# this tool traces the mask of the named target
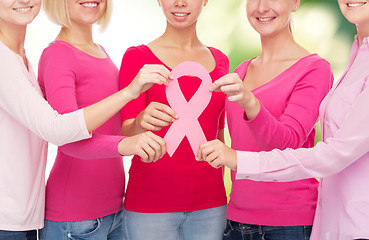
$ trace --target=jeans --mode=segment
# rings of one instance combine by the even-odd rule
[[[224,235],[223,240],[309,240],[311,234],[312,226],[271,226],[253,225],[240,223],[228,220],[226,230],[224,231]]]
[[[40,240],[126,240],[126,235],[124,223],[124,210],[120,211],[120,212],[96,219],[83,221],[59,222],[45,220],[45,226],[40,232]]]
[[[0,230],[0,240],[37,240],[37,230],[25,231],[6,231]]]
[[[139,213],[130,211],[126,211],[125,220],[129,240],[221,240],[222,238],[226,222],[226,204],[224,206],[190,212],[151,213]]]

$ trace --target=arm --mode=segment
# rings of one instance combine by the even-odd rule
[[[41,138],[54,144],[59,145],[91,137],[85,125],[82,109],[69,114],[60,115],[52,108],[30,82],[29,76],[25,74],[23,67],[14,56],[9,56],[6,61],[2,60],[0,66],[1,77],[0,86],[0,107],[2,108],[14,118]]]
[[[146,92],[134,100],[127,104],[121,112],[122,124],[122,135],[131,136],[148,131],[159,131],[162,127],[170,125],[178,116],[169,106],[156,102],[152,102],[147,105],[146,100]],[[146,66],[144,60],[146,56],[142,56],[141,52],[133,47],[127,50],[123,57],[119,75],[119,81],[120,89],[123,89],[131,83],[137,73]]]
[[[369,101],[369,89],[367,85],[366,87],[354,103],[339,129],[336,133],[334,137],[328,139],[324,142],[319,142],[314,148],[293,150],[287,149],[283,151],[275,150],[269,152],[253,153],[237,151],[237,164],[231,167],[237,171],[237,178],[244,178],[248,177],[254,180],[271,181],[275,179],[279,181],[290,181],[314,177],[324,177],[335,174],[341,171],[369,152],[369,125],[367,124],[369,120],[369,114],[367,110],[367,105]]]
[[[301,147],[305,143],[307,138],[317,121],[320,103],[331,87],[333,80],[333,76],[328,63],[322,59],[312,63],[308,72],[303,75],[293,88],[283,113],[279,118],[275,118],[242,83],[242,81],[237,74],[233,74],[218,80],[220,82],[218,88],[230,95],[229,100],[237,102],[245,110],[244,119],[260,148],[267,151],[276,148],[280,149]]]

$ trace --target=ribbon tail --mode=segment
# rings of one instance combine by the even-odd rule
[[[168,130],[164,137],[167,147],[167,152],[170,157],[172,157],[174,153],[185,136],[184,127],[179,124],[177,123],[179,122],[174,122]]]
[[[205,136],[201,127],[199,123],[196,118],[196,121],[193,123],[191,128],[189,128],[186,134],[190,144],[195,157],[196,157],[199,149],[200,145],[206,142],[207,142],[206,136]]]

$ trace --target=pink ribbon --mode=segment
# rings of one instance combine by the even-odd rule
[[[196,157],[200,145],[207,141],[202,129],[198,121],[198,118],[210,102],[212,94],[209,89],[212,82],[211,78],[207,70],[199,63],[190,61],[179,63],[172,71],[172,75],[174,79],[169,81],[169,83],[166,89],[166,94],[168,102],[172,109],[178,114],[179,118],[173,122],[169,129],[164,137],[167,145],[167,151],[170,157],[172,156],[185,136],[186,136]],[[178,82],[178,78],[186,75],[195,76],[201,79],[202,81],[198,89],[189,101],[186,100],[181,90]]]

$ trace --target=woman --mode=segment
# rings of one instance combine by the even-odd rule
[[[139,94],[153,83],[161,83],[155,79],[149,78],[147,74],[141,74],[131,86],[93,105],[68,114],[60,115],[51,108],[43,97],[30,64],[27,59],[24,49],[24,44],[27,26],[39,13],[41,0],[5,0],[0,2],[0,130],[1,134],[0,159],[0,239],[36,239],[36,229],[43,228],[44,210],[44,177],[47,152],[47,140],[57,145],[61,145],[71,142],[92,137],[90,133],[121,109],[124,104]],[[134,140],[128,138],[124,141]],[[146,139],[143,135],[141,138]]]
[[[154,163],[144,164],[137,157],[133,157],[125,201],[126,221],[129,239],[137,240],[148,239],[191,239],[212,240],[221,239],[225,224],[226,198],[221,169],[216,170],[205,164],[197,163],[188,140],[184,138],[172,156],[164,155],[162,159]],[[203,7],[207,4],[207,0],[159,0],[158,2],[163,11],[167,21],[166,29],[163,35],[148,44],[129,48],[124,55],[121,66],[120,75],[120,85],[122,89],[129,84],[142,66],[146,64],[161,64],[170,70],[183,61],[195,61],[203,65],[210,74],[213,81],[228,73],[229,63],[227,57],[217,49],[207,47],[198,39],[196,28],[197,20]],[[165,135],[173,121],[181,116],[168,106],[164,86],[155,86],[122,109],[122,134],[128,136],[148,131],[154,131],[160,138]],[[224,117],[224,105],[225,95],[221,93],[214,93],[208,105],[198,119],[200,125],[207,139],[223,139]],[[196,92],[199,85],[199,78],[184,76],[178,80],[184,95],[188,102]]]
[[[107,122],[95,131],[91,139],[59,147],[56,159],[48,180],[46,188],[46,196],[45,227],[40,234],[40,239],[50,239],[54,240],[67,238],[102,239],[123,239],[124,235],[123,220],[123,203],[125,179],[121,155],[139,155],[143,161],[155,161],[166,152],[164,140],[150,132],[124,139],[120,134],[120,115],[116,114]],[[72,0],[44,0],[44,10],[52,20],[61,26],[60,32],[56,39],[43,51],[39,64],[39,83],[47,99],[53,108],[62,113],[69,112],[97,101],[118,91],[118,70],[102,47],[93,42],[92,33],[93,25],[98,22],[106,27],[111,8],[111,1],[84,2]],[[145,79],[156,78],[157,83],[166,83],[171,73],[162,66],[151,65],[143,67],[138,75],[145,75]],[[131,98],[133,93],[128,93]]]
[[[258,181],[289,181],[315,177],[320,178],[318,202],[311,240],[338,240],[369,239],[369,229],[367,225],[369,218],[369,193],[366,183],[369,179],[368,171],[369,167],[369,131],[368,127],[369,115],[367,108],[369,97],[368,79],[369,75],[369,53],[368,49],[369,25],[369,5],[368,1],[353,2],[338,0],[339,6],[344,16],[358,28],[348,65],[342,77],[324,99],[320,107],[320,118],[322,126],[322,135],[323,141],[318,143],[315,147],[308,149],[287,149],[283,151],[275,150],[268,152],[255,153],[233,150],[223,146],[224,153],[218,155],[211,159],[203,152],[201,157],[217,167],[225,165],[237,171],[236,178],[241,179],[249,178]],[[208,143],[214,147],[216,143]]]
[[[232,142],[232,148],[237,150],[259,152],[273,149],[298,148],[309,148],[314,146],[315,128],[320,103],[331,87],[333,79],[329,63],[316,54],[312,54],[295,42],[291,30],[291,14],[299,8],[300,0],[247,0],[247,16],[251,25],[260,35],[262,50],[260,55],[244,62],[236,68],[235,73],[226,76],[216,81],[211,90],[225,92],[229,97],[226,103],[227,121]],[[232,172],[232,188],[227,210],[228,224],[224,234],[224,239],[261,239],[270,240],[283,239],[304,240],[309,238],[313,222],[317,200],[317,193],[318,181],[314,178],[287,183],[271,182],[257,182],[249,179],[235,180],[235,173]],[[208,154],[207,146],[203,146],[203,153]]]

